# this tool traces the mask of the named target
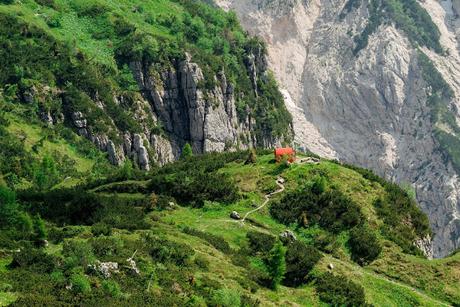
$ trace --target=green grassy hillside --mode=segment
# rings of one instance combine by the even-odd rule
[[[427,260],[411,242],[430,233],[426,218],[406,192],[367,171],[326,161],[290,165],[274,163],[272,154],[260,152],[255,163],[247,163],[247,152],[192,157],[153,171],[148,175],[126,168],[107,179],[94,181],[74,189],[56,189],[50,192],[23,191],[16,195],[17,201],[4,187],[0,192],[3,203],[20,203],[8,206],[11,228],[1,231],[0,276],[0,302],[21,306],[67,304],[75,305],[234,306],[325,306],[329,305],[424,306],[457,305],[460,301],[460,253],[441,260]],[[118,263],[118,271],[108,275],[92,267],[97,261]],[[280,242],[279,235],[286,230],[291,230],[298,240]],[[252,211],[243,221],[229,218],[233,210],[243,216]],[[30,217],[32,226],[28,229],[19,217],[25,214]],[[275,192],[265,207],[260,208],[267,194]],[[134,259],[138,274],[126,259]],[[284,183],[276,183],[277,178],[284,178]],[[50,244],[43,247],[45,237]]]
[[[3,102],[0,100],[0,182],[14,189],[20,189],[35,188],[41,190],[46,190],[61,186],[73,186],[89,178],[102,176],[112,168],[104,155],[91,143],[75,134],[72,130],[61,125],[51,128],[43,124],[43,122],[33,116],[29,116],[29,110],[25,107]]]
[[[129,161],[118,168],[110,166],[105,156],[90,142],[77,134],[70,115],[76,111],[84,113],[92,132],[106,135],[118,145],[124,132],[137,133],[143,129],[133,116],[140,93],[128,64],[133,61],[145,62],[158,74],[167,71],[190,54],[203,70],[206,81],[199,85],[206,92],[217,85],[214,77],[222,71],[234,86],[237,112],[243,117],[250,111],[257,120],[254,135],[289,136],[291,120],[272,76],[268,73],[252,83],[246,61],[249,55],[266,53],[264,44],[244,33],[233,13],[226,13],[199,1],[175,0],[20,0],[0,0],[0,306],[370,306],[447,306],[460,304],[460,253],[438,260],[428,260],[414,242],[432,235],[427,218],[418,208],[410,193],[366,170],[314,157],[303,164],[274,163],[271,152],[238,152],[185,157],[179,161],[144,173]],[[426,42],[420,40],[424,33],[415,32],[413,41],[434,48],[437,35],[428,25],[424,31],[430,34]],[[152,120],[142,124],[164,136],[163,126]],[[399,8],[398,0],[387,5],[378,0],[378,8]],[[53,125],[45,123],[44,115],[53,116]],[[398,25],[410,31],[413,22]],[[350,10],[358,5],[358,1],[348,1]],[[400,15],[400,10],[392,10],[394,19]],[[230,218],[235,211],[241,219]]]

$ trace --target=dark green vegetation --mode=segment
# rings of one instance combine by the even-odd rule
[[[413,198],[403,189],[397,185],[386,181],[369,170],[350,165],[343,165],[359,173],[365,178],[381,185],[385,189],[386,194],[375,199],[374,204],[377,215],[385,222],[381,227],[382,233],[389,239],[396,243],[407,253],[420,254],[420,251],[412,243],[418,238],[423,238],[431,234],[428,217],[421,212]],[[410,223],[405,222],[410,220]]]
[[[242,153],[226,153],[222,155],[212,154],[205,158],[201,157],[193,158],[190,157],[156,170],[158,175],[153,178],[149,184],[149,188],[157,194],[161,193],[173,197],[182,203],[187,203],[195,207],[202,207],[206,200],[217,201],[225,203],[230,203],[238,199],[238,192],[236,187],[227,176],[221,174],[216,171],[224,166],[226,162],[231,161],[242,156]],[[212,160],[208,157],[216,157]]]
[[[71,185],[85,177],[92,176],[99,176],[111,168],[105,158],[89,141],[79,137],[69,129],[59,125],[54,130],[44,126],[40,120],[33,116],[27,122],[19,118],[30,116],[29,110],[4,101],[0,92],[0,182],[5,181],[10,187],[23,188],[34,187],[39,190],[46,190],[60,184]]]
[[[346,279],[335,276],[327,271],[326,273],[319,277],[317,282],[318,286],[317,287],[320,298],[325,302],[333,306],[365,306],[365,295],[362,287],[355,283]]]
[[[368,3],[369,18],[368,23],[360,35],[354,38],[356,46],[353,52],[356,54],[367,46],[369,38],[377,29],[381,25],[387,23],[391,23],[404,32],[414,45],[419,46],[425,46],[439,53],[444,52],[439,41],[440,35],[439,31],[429,15],[418,2],[417,0],[371,0],[364,3]],[[343,19],[350,11],[359,7],[363,2],[362,0],[349,0],[345,5],[340,17]]]
[[[137,103],[141,94],[128,64],[137,61],[152,68],[159,75],[164,72],[176,68],[188,52],[204,71],[205,82],[201,85],[206,92],[216,86],[219,73],[225,71],[226,79],[234,85],[238,113],[242,116],[250,114],[259,120],[253,132],[260,139],[264,136],[289,136],[291,118],[284,105],[273,77],[269,74],[260,74],[255,83],[251,80],[247,61],[252,54],[262,56],[266,51],[262,42],[245,34],[233,13],[227,13],[197,1],[124,1],[88,1],[84,0],[72,1],[55,0],[45,1],[25,0],[0,4],[0,99],[10,104],[8,108],[22,108],[26,119],[38,118],[40,114],[49,114],[54,118],[62,119],[51,133],[58,134],[63,126],[72,127],[71,116],[73,112],[82,112],[87,120],[90,133],[106,135],[117,144],[121,144],[123,132],[139,133],[145,129],[162,133],[162,124],[151,120],[140,123],[133,116],[139,107]],[[75,140],[69,139],[72,145],[77,146]],[[96,105],[104,105],[103,110]]]
[[[427,56],[421,52],[419,52],[418,60],[422,71],[423,77],[430,89],[427,93],[428,97],[428,103],[431,109],[431,118],[432,122],[435,126],[434,131],[434,135],[440,145],[440,149],[445,153],[446,161],[451,161],[457,172],[460,172],[460,129],[455,118],[451,105],[451,100],[454,98],[453,91]]]
[[[442,302],[455,303],[460,302],[458,279],[459,255],[442,260],[430,261],[420,256],[406,253],[406,242],[430,231],[422,218],[417,222],[418,209],[406,193],[381,179],[370,172],[326,161],[316,164],[286,166],[275,164],[271,153],[260,151],[255,154],[257,162],[246,164],[249,152],[241,152],[188,157],[145,175],[127,165],[102,179],[91,179],[77,187],[38,191],[33,188],[15,192],[3,186],[0,191],[2,227],[0,245],[0,302],[21,306],[67,304],[73,305],[186,306],[253,306],[284,305],[288,302],[311,306],[322,304],[355,306],[369,304],[386,306],[401,305],[439,306]],[[278,176],[286,179],[285,192],[275,195],[268,206],[248,216],[244,224],[229,217],[232,210],[244,214],[260,204]],[[404,240],[397,240],[387,232],[389,213],[392,219],[406,220],[410,211],[412,224],[406,226],[411,235],[404,235]],[[280,233],[288,229],[294,233],[298,240],[280,240]],[[118,263],[118,269],[106,271],[101,269],[101,263]],[[207,174],[215,180],[201,180],[202,174]],[[378,201],[393,209],[387,211]],[[229,190],[231,198],[222,196]],[[285,209],[289,203],[294,210]],[[407,249],[417,254],[417,250]]]
[[[459,304],[459,254],[443,260],[428,261],[412,243],[430,233],[427,220],[407,193],[367,171],[326,161],[313,165],[274,164],[270,152],[257,151],[194,156],[189,145],[184,146],[181,160],[162,168],[154,167],[149,173],[141,172],[129,161],[117,169],[110,167],[105,158],[95,147],[72,131],[69,115],[76,111],[84,113],[92,133],[105,133],[117,144],[121,143],[121,132],[138,132],[144,129],[134,115],[140,92],[129,66],[131,61],[138,61],[160,74],[176,67],[187,51],[203,70],[206,79],[198,86],[206,92],[219,85],[219,73],[225,70],[226,78],[234,85],[238,113],[242,119],[249,111],[257,121],[255,136],[287,136],[290,120],[272,75],[258,73],[258,80],[250,79],[251,54],[259,62],[267,47],[257,39],[248,37],[242,30],[234,14],[217,10],[198,1],[164,0],[96,0],[2,0],[0,4],[0,244],[0,305],[33,306],[75,305],[90,306],[188,306],[353,305],[371,304],[384,306],[405,305],[439,306],[443,303]],[[375,2],[405,31],[416,30],[410,39],[436,50],[436,34],[422,13],[420,21],[408,13],[409,20],[399,20],[401,13],[419,9],[414,1]],[[244,223],[228,218],[232,210],[243,214],[259,206],[266,194],[278,189],[275,180],[279,175],[286,179],[284,192],[273,196],[268,206],[251,214]],[[148,130],[164,135],[162,124],[146,122]],[[279,234],[286,230],[293,231],[298,240],[281,240]],[[43,114],[50,114],[56,120],[51,127],[42,122]],[[359,1],[350,1],[345,8],[348,13],[359,5]],[[443,84],[434,84],[436,92],[444,96]],[[384,18],[376,15],[374,27]],[[96,101],[104,106],[104,111],[97,107]]]

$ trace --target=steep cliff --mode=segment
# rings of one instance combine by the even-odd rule
[[[244,26],[253,34],[260,35],[268,44],[270,66],[284,89],[288,107],[293,114],[297,143],[317,153],[370,168],[394,181],[411,185],[423,210],[428,214],[435,233],[433,244],[435,256],[444,256],[460,246],[460,209],[458,167],[458,109],[460,94],[458,80],[459,69],[458,32],[458,1],[362,1],[356,0],[344,1],[311,0],[273,1],[217,1],[223,8],[236,10]]]

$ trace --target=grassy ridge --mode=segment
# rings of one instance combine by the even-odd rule
[[[15,254],[8,248],[3,250],[2,261],[7,265],[13,258],[13,265],[1,269],[6,291],[2,295],[21,304],[64,302],[83,304],[112,304],[121,302],[132,305],[153,304],[163,306],[174,304],[209,305],[223,305],[230,301],[240,303],[232,306],[272,306],[290,303],[312,306],[324,306],[331,298],[320,291],[330,264],[334,265],[333,276],[363,288],[364,300],[376,306],[395,306],[408,305],[435,306],[460,302],[458,281],[459,254],[446,259],[431,261],[419,256],[408,255],[383,232],[385,222],[377,213],[374,200],[384,197],[388,192],[381,184],[350,168],[326,161],[316,164],[294,165],[273,164],[272,155],[259,154],[257,164],[244,164],[246,153],[231,153],[190,158],[155,172],[159,179],[151,181],[151,177],[133,179],[129,172],[86,186],[79,190],[56,191],[49,195],[20,193],[19,197],[24,209],[32,215],[38,212],[46,221],[49,246],[38,250],[45,253],[37,260],[28,260],[38,249],[25,247],[26,253]],[[348,242],[351,235],[348,229],[333,234],[312,220],[307,224],[296,223],[284,225],[270,215],[270,208],[291,193],[318,180],[318,175],[327,178],[326,188],[340,191],[359,207],[369,231],[376,234],[383,251],[369,265],[361,266],[355,262]],[[320,250],[320,260],[297,258],[305,263],[302,267],[314,265],[297,287],[287,286],[287,281],[281,284],[278,291],[273,291],[267,283],[268,247],[287,228],[297,236],[300,249]],[[204,169],[228,178],[226,185],[234,185],[238,191],[237,200],[219,202],[218,185],[206,193],[203,205],[193,207],[194,203],[175,201],[167,191],[150,193],[153,182],[176,180],[174,176],[179,170],[187,170],[192,163],[196,170],[182,176],[192,179],[192,173]],[[244,224],[228,217],[233,210],[243,214],[260,205],[266,194],[278,188],[273,184],[280,175],[285,179],[286,191],[273,197],[268,206],[250,215]],[[114,261],[121,265],[121,271],[106,279],[98,273],[87,269],[87,265],[97,260]],[[124,263],[134,254],[141,275],[133,275]],[[208,188],[178,181],[181,193],[188,193],[187,189],[199,190]],[[79,288],[65,289],[70,283],[79,284]],[[288,254],[292,259],[294,251],[287,243]],[[3,229],[1,244],[6,244],[6,234]],[[337,298],[346,299],[338,288]],[[71,210],[60,208],[72,202]],[[258,240],[264,240],[265,244],[257,244]]]

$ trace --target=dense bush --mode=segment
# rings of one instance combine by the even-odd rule
[[[304,243],[300,241],[295,241],[287,246],[287,251],[285,259],[286,261],[286,271],[283,282],[286,285],[292,287],[296,287],[304,284],[307,280],[308,275],[315,265],[322,257],[321,253],[315,248]]]
[[[360,207],[349,198],[337,190],[324,187],[322,180],[316,180],[311,184],[293,191],[285,193],[282,199],[274,203],[270,208],[270,212],[273,217],[285,224],[298,223],[304,227],[306,222],[310,226],[317,224],[326,229],[332,232],[337,233],[343,230],[349,229],[357,225],[362,222],[363,218]]]
[[[145,245],[149,253],[155,261],[166,263],[172,263],[178,266],[183,266],[187,264],[189,260],[194,254],[194,250],[187,245],[168,240],[165,238],[157,236],[150,234],[146,234],[144,238]]]
[[[230,246],[227,241],[221,237],[205,232],[194,229],[189,227],[185,227],[183,231],[188,234],[194,236],[198,237],[208,242],[209,243],[218,250],[226,254],[230,254],[233,252]]]
[[[271,285],[270,285],[272,289],[277,290],[280,284],[284,277],[286,270],[286,260],[285,262],[286,248],[282,244],[282,243],[278,241],[274,245],[267,256],[265,262],[268,274],[271,280]]]
[[[273,247],[276,242],[276,238],[274,236],[260,232],[256,231],[249,231],[246,236],[248,240],[249,246],[249,248],[253,255],[255,255],[259,253],[266,256]]]
[[[379,242],[377,237],[373,231],[367,227],[361,226],[357,226],[350,231],[350,238],[348,242],[351,252],[353,261],[357,262],[361,265],[365,265],[370,263],[376,259],[380,254],[382,250],[382,247]]]
[[[30,240],[41,244],[47,236],[47,230],[43,220],[39,216],[31,217],[28,213],[23,210],[25,209],[16,202],[16,193],[9,189],[1,185],[0,186],[0,231],[2,231],[2,235],[0,241],[0,246],[10,246],[16,240]]]
[[[91,245],[94,255],[100,260],[110,259],[112,257],[120,253],[124,246],[122,240],[116,237],[112,237],[100,236],[102,237],[93,238],[88,241]]]
[[[238,197],[238,190],[234,182],[227,175],[216,172],[227,163],[241,158],[244,154],[240,153],[222,154],[213,154],[193,157],[168,165],[161,169],[154,175],[149,184],[149,188],[157,194],[164,194],[173,197],[182,204],[188,204],[197,207],[203,207],[205,200],[227,203],[234,202]]]
[[[354,166],[345,164],[344,166],[353,170],[359,173],[365,178],[381,185],[385,190],[385,196],[377,199],[374,203],[378,216],[385,221],[381,228],[381,232],[385,237],[399,245],[407,253],[417,254],[421,255],[421,251],[413,244],[416,239],[425,237],[431,234],[431,229],[428,218],[417,205],[416,201],[403,189],[396,184],[391,183],[376,175],[371,171]]]
[[[76,187],[77,188],[57,189],[46,192],[22,191],[19,196],[22,201],[28,204],[29,210],[34,213],[38,213],[42,216],[60,225],[90,225],[101,222],[111,227],[131,230],[149,228],[150,224],[145,220],[145,213],[142,207],[145,205],[145,198],[123,197],[116,195],[101,195]]]
[[[57,264],[57,259],[40,249],[36,249],[28,246],[21,248],[19,252],[14,253],[12,262],[10,266],[12,268],[24,268],[28,269],[32,271],[43,273],[49,273],[53,271]]]
[[[344,276],[337,276],[327,272],[318,278],[317,277],[316,286],[317,291],[321,300],[333,306],[366,306],[365,295],[363,287],[349,280]]]
[[[91,287],[90,283],[88,279],[85,275],[79,274],[75,274],[71,276],[70,281],[72,286],[72,290],[76,293],[86,294],[90,292],[91,292]]]

